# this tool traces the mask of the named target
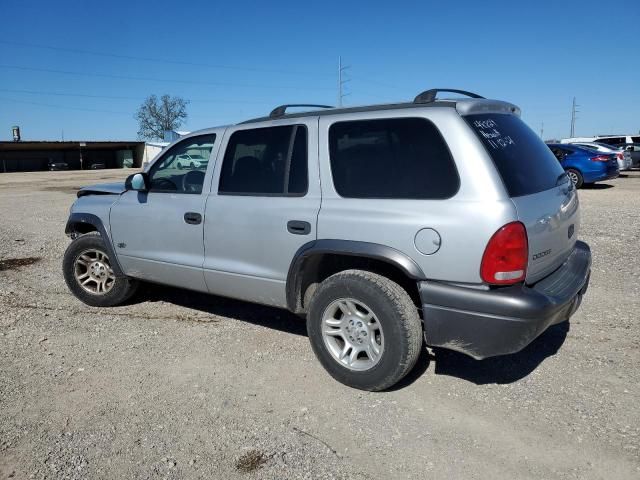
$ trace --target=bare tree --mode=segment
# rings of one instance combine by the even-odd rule
[[[159,98],[155,95],[149,96],[139,108],[135,116],[139,124],[138,137],[145,139],[163,139],[165,130],[174,130],[180,127],[187,117],[186,107],[189,102],[183,98],[170,96],[165,94]]]

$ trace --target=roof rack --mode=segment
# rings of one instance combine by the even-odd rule
[[[285,115],[287,108],[294,107],[304,107],[321,108],[328,109],[336,107],[326,105],[310,104],[285,104],[277,107],[273,109],[270,113],[269,118],[276,118]]]
[[[444,92],[455,93],[467,96],[472,98],[483,99],[484,97],[474,93],[462,90],[454,89],[441,89],[433,89],[427,90],[421,93],[414,98],[414,103],[418,104],[435,102],[438,92]]]

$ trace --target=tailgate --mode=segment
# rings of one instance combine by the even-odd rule
[[[525,225],[529,244],[529,254],[526,283],[534,283],[552,272],[564,262],[571,252],[575,244],[579,225],[579,209],[577,192],[572,186],[563,169],[547,145],[516,115],[485,113],[466,115],[466,120],[481,140],[499,172],[509,196],[517,210],[518,219]]]
[[[563,263],[573,250],[576,241],[579,228],[579,202],[576,189],[566,183],[552,189],[529,195],[511,199],[516,207],[519,220],[525,225],[527,233],[529,246],[529,256],[526,280],[528,284],[534,283],[551,273]]]

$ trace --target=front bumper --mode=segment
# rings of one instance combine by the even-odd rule
[[[588,285],[591,267],[591,251],[586,243],[578,241],[573,251],[562,266],[545,278],[530,286],[520,285],[489,290],[481,290],[431,281],[418,282],[422,302],[426,344],[436,346],[458,351],[479,359],[520,351],[551,325],[567,320],[577,310]]]

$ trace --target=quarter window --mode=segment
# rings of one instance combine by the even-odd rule
[[[330,159],[334,185],[339,195],[350,198],[429,199],[444,199],[453,196],[459,188],[459,179],[452,157],[442,136],[435,126],[429,120],[418,118],[395,118],[389,119],[338,122],[330,126],[329,134]]]
[[[196,194],[201,194],[210,155],[217,135],[213,134],[188,138],[174,146],[157,161],[152,165],[148,173],[150,181],[150,192],[162,192]]]
[[[271,127],[236,131],[230,138],[224,157],[219,185],[219,193],[231,195],[278,196],[302,196],[306,194],[308,185],[307,131],[305,125],[295,125],[291,126]]]

